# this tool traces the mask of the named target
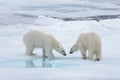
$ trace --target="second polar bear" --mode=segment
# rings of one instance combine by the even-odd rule
[[[43,57],[48,57],[50,59],[54,59],[55,57],[52,52],[53,48],[54,49],[58,52],[65,56],[66,56],[65,50],[64,49],[60,43],[52,36],[44,33],[36,30],[33,30],[25,34],[23,39],[26,49],[26,55],[34,55],[33,52],[34,49],[37,48],[42,48],[43,52]]]
[[[98,34],[97,34],[94,32],[89,32],[87,33],[82,33],[79,37],[76,42],[72,47],[70,51],[70,55],[71,54],[76,51],[80,49],[81,53],[83,59],[86,59],[86,51],[88,50],[89,55],[88,53],[88,59],[93,60],[95,54],[96,58],[95,60],[98,61],[101,59],[101,47],[102,49],[101,43],[101,39]]]

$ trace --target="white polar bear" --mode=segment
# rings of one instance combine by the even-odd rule
[[[33,52],[34,48],[42,48],[43,53],[43,57],[48,57],[50,59],[54,59],[55,57],[52,52],[53,48],[54,49],[58,52],[65,56],[66,56],[65,50],[64,49],[60,43],[52,36],[44,33],[36,30],[33,30],[29,32],[24,35],[23,41],[25,45],[26,49],[26,55],[34,55]]]
[[[70,51],[70,55],[71,54],[80,49],[81,53],[83,59],[86,59],[86,51],[88,50],[89,53],[88,58],[89,60],[93,60],[95,54],[96,58],[95,60],[98,61],[101,59],[101,38],[99,37],[100,36],[93,32],[87,32],[89,33],[84,33],[80,35],[76,42],[72,47]]]

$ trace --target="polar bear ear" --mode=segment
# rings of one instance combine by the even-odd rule
[[[62,48],[62,45],[58,45],[57,48]]]
[[[57,48],[60,48],[58,45]]]
[[[74,48],[78,48],[77,47],[76,43],[75,45],[73,45]]]
[[[57,46],[55,47],[58,49],[61,47]]]

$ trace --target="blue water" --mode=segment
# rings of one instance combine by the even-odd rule
[[[46,59],[36,58],[36,59],[22,60],[23,59],[19,60],[7,60],[3,61],[5,60],[0,61],[0,68],[60,68],[71,67],[80,65],[79,62],[80,64],[79,60],[81,59],[65,59],[51,60]]]
[[[5,60],[1,61],[0,62],[0,67],[4,67],[5,69],[5,67],[16,68],[31,68],[35,67],[33,68],[37,67],[35,68],[40,67],[52,67],[52,64],[46,59],[31,59],[33,60],[29,59],[31,60],[7,60],[3,61]]]

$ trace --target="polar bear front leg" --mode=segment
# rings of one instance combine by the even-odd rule
[[[46,47],[45,50],[46,53],[48,58],[51,60],[55,59],[55,57],[52,52],[52,48],[50,47]]]
[[[44,47],[42,50],[43,54],[43,58],[47,58],[47,56],[45,52],[45,51]]]

